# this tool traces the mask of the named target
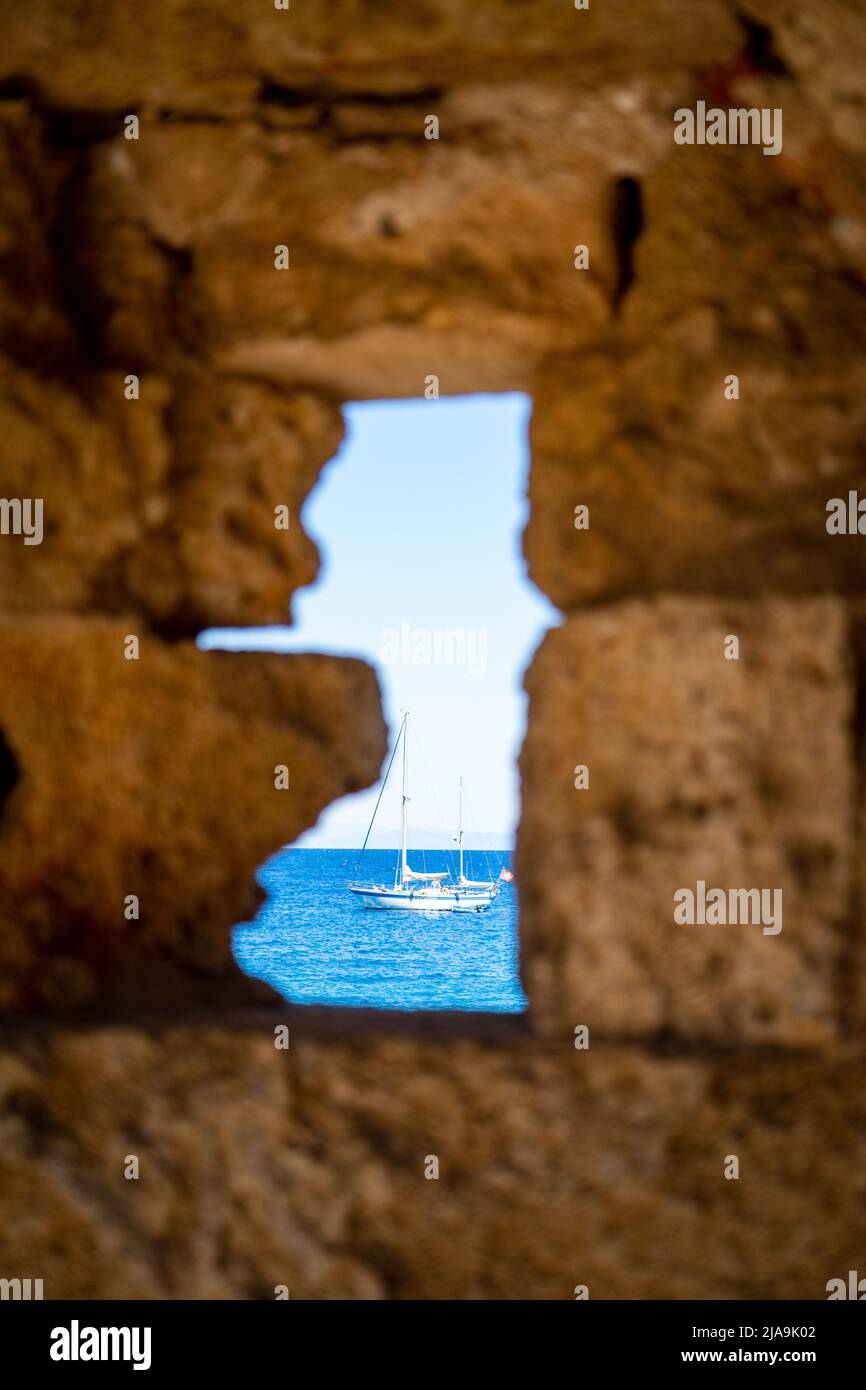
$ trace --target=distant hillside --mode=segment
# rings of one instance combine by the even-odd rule
[[[483,851],[510,854],[513,850],[513,844],[506,843],[506,837],[500,832],[465,832],[464,837],[464,852],[470,853]],[[456,845],[448,833],[438,828],[412,826],[409,849],[456,850]],[[397,849],[401,840],[399,827],[375,829],[367,848],[374,849]],[[310,844],[309,848],[353,848],[360,849],[366,829],[359,832],[335,832],[329,839],[329,846]],[[304,836],[298,846],[304,849]]]

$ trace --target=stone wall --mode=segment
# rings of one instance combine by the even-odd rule
[[[587,11],[544,1],[295,4],[285,12],[252,1],[34,4],[4,15],[0,62],[2,496],[44,498],[43,543],[0,535],[0,1203],[0,1274],[44,1277],[46,1297],[269,1297],[284,1283],[295,1298],[571,1298],[580,1283],[595,1297],[824,1297],[827,1279],[864,1265],[863,824],[863,537],[827,535],[825,505],[862,479],[866,233],[863,6],[834,0],[809,10],[791,0],[592,0]],[[277,622],[318,563],[296,513],[340,441],[343,400],[420,394],[432,373],[445,393],[523,388],[534,396],[528,571],[565,615],[531,664],[518,864],[526,1019],[398,1015],[286,1007],[232,965],[228,929],[254,905],[253,868],[336,798],[377,779],[386,739],[373,671],[333,657],[203,654],[192,641],[203,625]],[[675,145],[673,111],[698,102],[783,109],[784,149]],[[676,926],[672,894],[697,882],[782,888],[784,928]],[[289,792],[274,789],[274,766],[290,768]],[[122,1176],[127,1154],[142,1164],[137,1183]]]

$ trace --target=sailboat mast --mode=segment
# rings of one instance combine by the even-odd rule
[[[402,869],[402,880],[405,881],[407,877],[407,809],[408,799],[408,711],[404,715],[403,738],[402,800],[402,853],[401,857]]]
[[[459,855],[459,874],[461,883],[464,877],[463,856],[463,835],[462,812],[463,788],[463,779],[461,775],[459,782],[459,826],[458,833]]]

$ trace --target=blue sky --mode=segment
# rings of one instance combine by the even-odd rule
[[[403,709],[411,710],[411,844],[432,846],[457,820],[457,777],[464,776],[467,845],[474,831],[493,835],[502,846],[512,843],[520,799],[515,763],[525,723],[525,700],[520,688],[523,672],[544,631],[560,617],[526,577],[519,539],[526,517],[529,399],[519,393],[442,399],[358,403],[345,407],[347,437],[305,505],[301,520],[320,548],[323,564],[316,584],[295,596],[296,626],[210,631],[198,639],[203,647],[320,651],[363,656],[376,666],[393,735]],[[375,802],[375,791],[346,798],[332,806],[299,844],[318,847],[361,843]],[[392,845],[399,820],[398,778],[392,774],[370,845]]]

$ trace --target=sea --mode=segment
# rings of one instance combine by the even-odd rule
[[[346,889],[349,881],[393,884],[397,853],[393,850],[367,850],[358,865],[358,850],[290,848],[279,851],[259,870],[258,879],[268,896],[253,922],[238,924],[233,933],[233,954],[244,973],[265,981],[291,1002],[409,1010],[430,1009],[517,1013],[527,1007],[518,976],[517,900],[514,883],[503,882],[493,904],[483,913],[423,913],[368,909]],[[511,866],[508,850],[474,854],[466,866],[467,877],[497,877],[501,868]],[[452,852],[412,850],[410,861],[419,872],[455,871]]]

